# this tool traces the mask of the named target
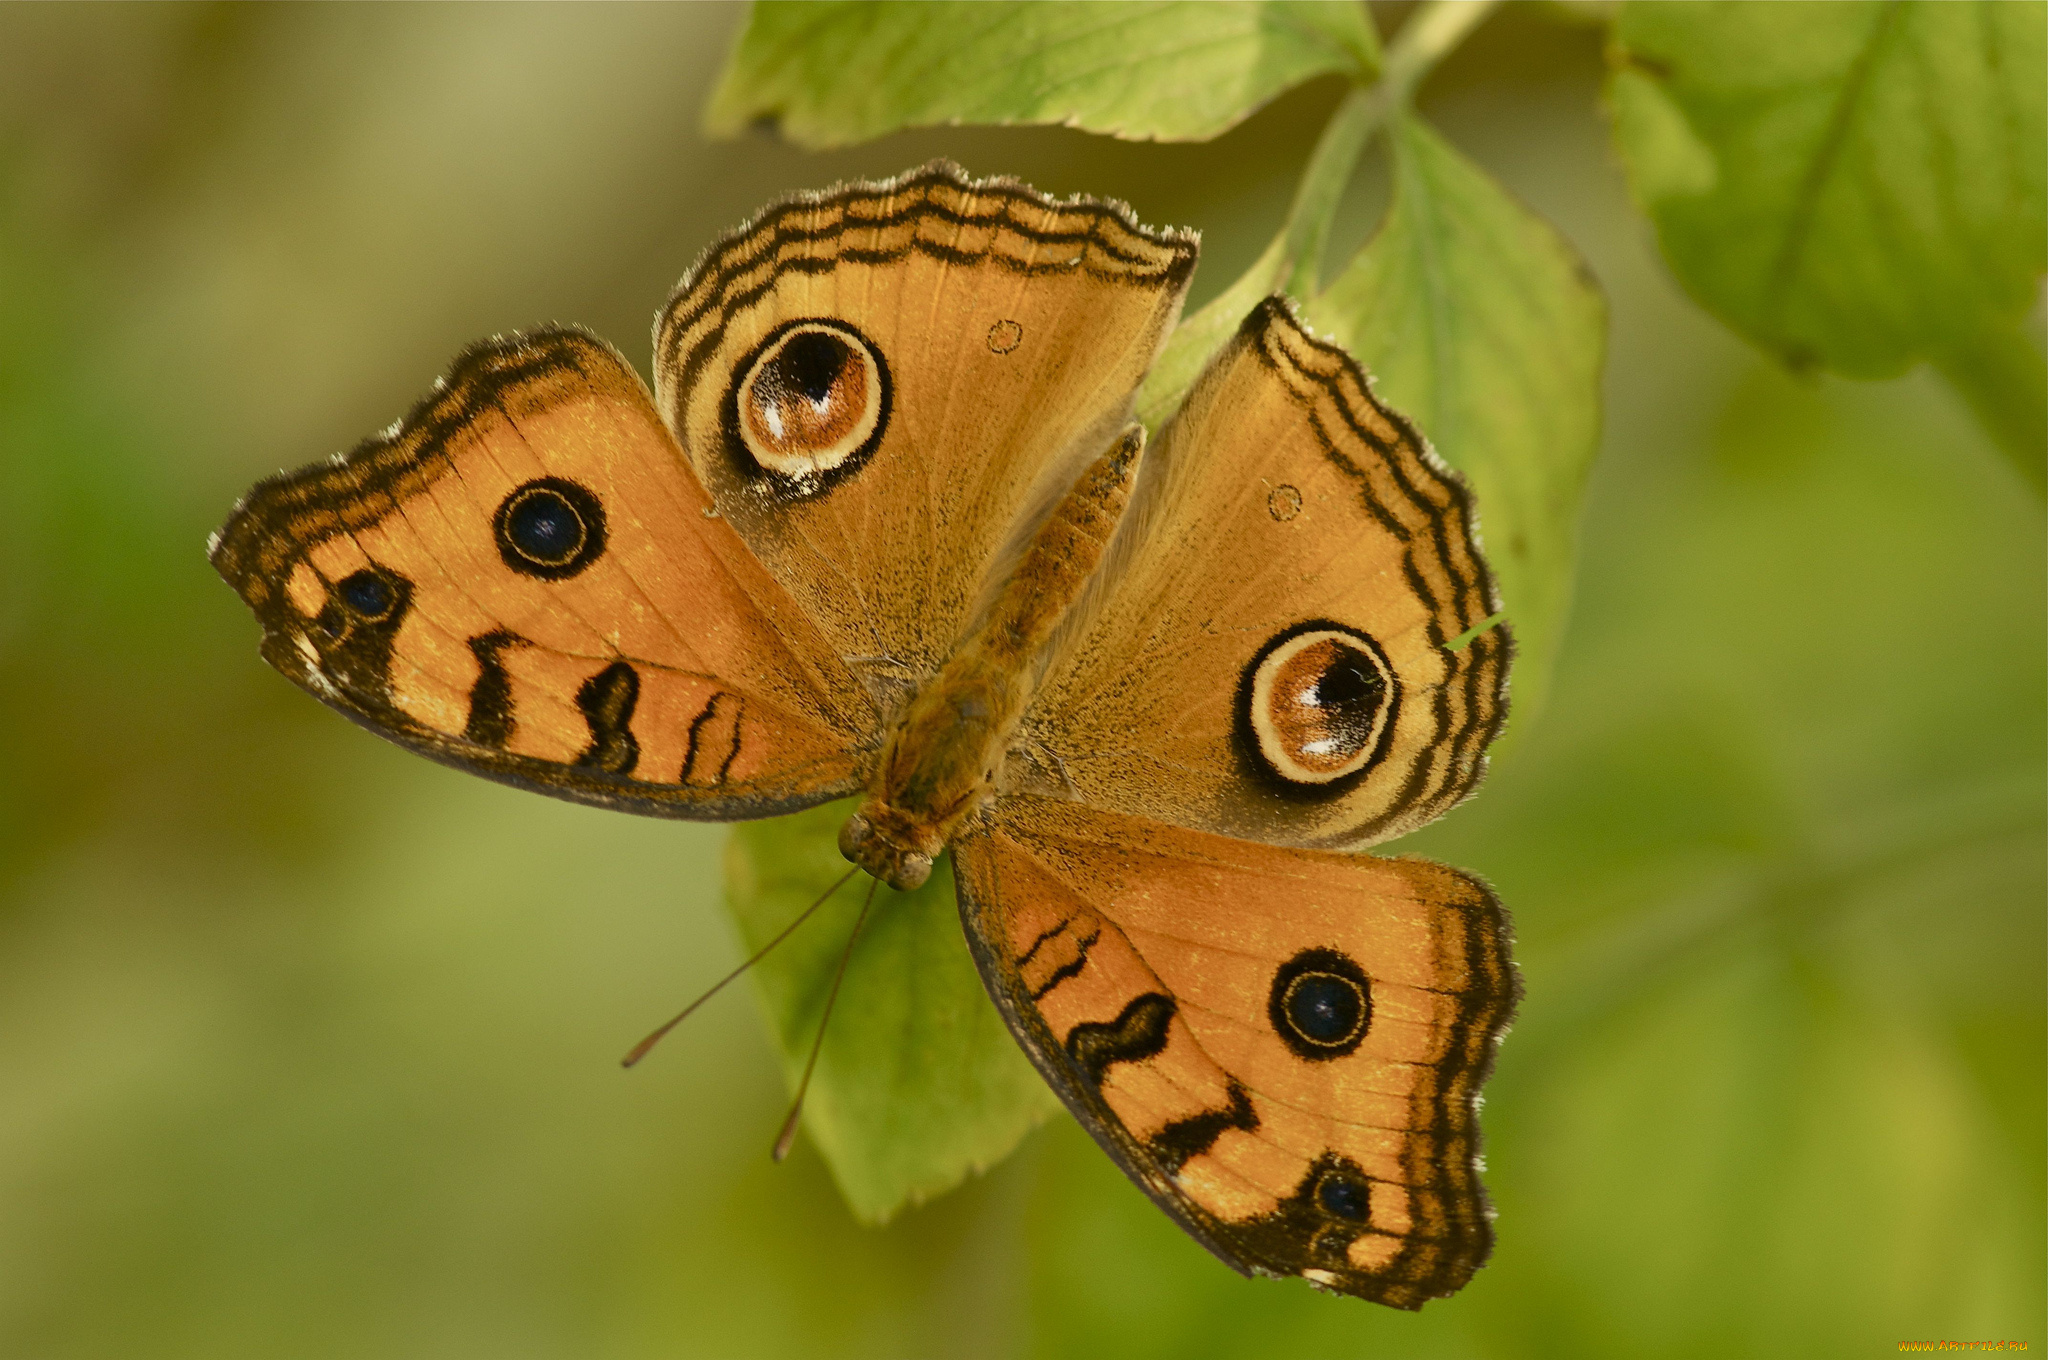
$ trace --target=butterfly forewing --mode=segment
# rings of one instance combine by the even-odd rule
[[[1374,400],[1361,370],[1342,350],[1312,338],[1278,297],[1259,306],[1208,368],[1154,447],[1111,559],[1067,630],[1025,730],[1070,797],[1191,827],[1284,844],[1360,847],[1388,839],[1437,817],[1475,786],[1485,750],[1505,716],[1509,637],[1497,626],[1455,652],[1447,646],[1499,609],[1465,486],[1429,453],[1411,427]]]
[[[480,344],[458,360],[444,384],[392,430],[339,459],[259,484],[237,509],[215,542],[214,563],[264,622],[264,655],[305,688],[381,733],[443,761],[582,801],[697,817],[757,815],[800,807],[859,788],[878,724],[863,690],[727,524],[717,519],[637,377],[609,347],[578,331],[554,330]]]
[[[1197,252],[1191,234],[1141,229],[1120,204],[1055,200],[1009,180],[972,181],[942,164],[882,185],[856,185],[787,201],[711,248],[679,288],[657,328],[656,387],[661,407],[719,507],[844,653],[914,680],[942,664],[994,579],[1004,548],[1110,443],[1127,416],[1134,391],[1175,319]]]
[[[1011,798],[955,848],[963,916],[988,988],[1050,1083],[1132,1178],[1218,1256],[1245,1272],[1304,1276],[1321,1286],[1410,1309],[1459,1289],[1490,1251],[1489,1211],[1479,1179],[1475,1098],[1517,997],[1504,916],[1488,889],[1470,877],[1428,862],[1264,846],[1032,797]]]

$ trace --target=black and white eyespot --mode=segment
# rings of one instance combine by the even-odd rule
[[[1236,734],[1242,755],[1267,784],[1295,797],[1332,797],[1350,789],[1386,750],[1398,711],[1399,683],[1379,644],[1367,634],[1325,619],[1295,625],[1269,640],[1243,670],[1238,690]]]
[[[546,580],[563,580],[579,574],[604,554],[607,541],[606,517],[599,499],[584,486],[564,478],[544,477],[521,484],[502,501],[493,518],[494,535],[502,560],[516,572]]]
[[[743,475],[766,484],[778,497],[796,499],[822,494],[859,469],[881,443],[892,407],[889,368],[878,348],[850,324],[832,319],[814,318],[791,321],[776,329],[739,363],[725,402],[724,423],[729,450]]]
[[[1355,1052],[1370,1030],[1372,1015],[1371,985],[1367,976],[1352,958],[1333,948],[1312,948],[1299,952],[1276,971],[1269,992],[1268,1017],[1276,1032],[1296,1055],[1311,1061],[1325,1061]]]

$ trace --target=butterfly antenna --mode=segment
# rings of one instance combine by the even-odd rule
[[[849,870],[808,907],[754,954],[707,990],[675,1016],[641,1040],[622,1060],[622,1067],[631,1069],[667,1034],[725,987],[752,967],[782,942],[808,919],[859,870],[855,868]]]
[[[807,1090],[820,1053],[825,1032],[846,972],[853,948],[870,909],[879,880],[871,880],[869,889],[839,962],[812,1047],[792,1105],[772,1151],[772,1157],[778,1163],[785,1159],[793,1146]]]

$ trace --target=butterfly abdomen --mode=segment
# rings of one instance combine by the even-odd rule
[[[1034,535],[985,619],[961,650],[980,646],[998,653],[1006,664],[1021,670],[1043,646],[1097,566],[1128,503],[1131,487],[1144,447],[1144,428],[1133,425],[1084,473]]]
[[[889,735],[866,802],[842,832],[841,847],[849,859],[900,890],[918,885],[959,826],[994,794],[995,779],[1034,690],[1033,662],[1096,568],[1125,509],[1144,444],[1143,428],[1133,425],[1086,470],[1033,536],[993,604],[939,672],[919,690]]]

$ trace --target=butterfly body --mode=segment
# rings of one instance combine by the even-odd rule
[[[659,816],[759,817],[862,794],[840,845],[876,878],[909,887],[950,847],[967,943],[997,1008],[1050,1085],[1135,1183],[1225,1263],[1409,1308],[1461,1288],[1491,1249],[1490,1211],[1479,1181],[1476,1098],[1518,995],[1504,912],[1482,882],[1443,865],[1357,853],[1436,817],[1473,788],[1504,714],[1509,642],[1503,627],[1448,645],[1499,611],[1466,491],[1342,351],[1311,336],[1280,297],[1257,306],[1150,442],[1129,422],[1135,390],[1175,322],[1196,256],[1191,234],[1141,227],[1123,206],[968,178],[943,163],[888,181],[790,197],[712,246],[680,285],[656,328],[654,392],[601,340],[560,327],[478,344],[404,421],[339,458],[258,484],[215,538],[211,558],[263,623],[265,659],[317,697],[383,736],[447,764],[563,798]]]
[[[992,799],[1033,690],[1031,664],[1083,588],[1109,541],[1125,507],[1143,445],[1143,429],[1134,426],[1092,465],[1034,535],[988,611],[930,683],[918,690],[901,719],[892,725],[867,798],[842,831],[841,850],[863,869],[901,891],[914,888],[926,880],[933,860],[966,819]]]

